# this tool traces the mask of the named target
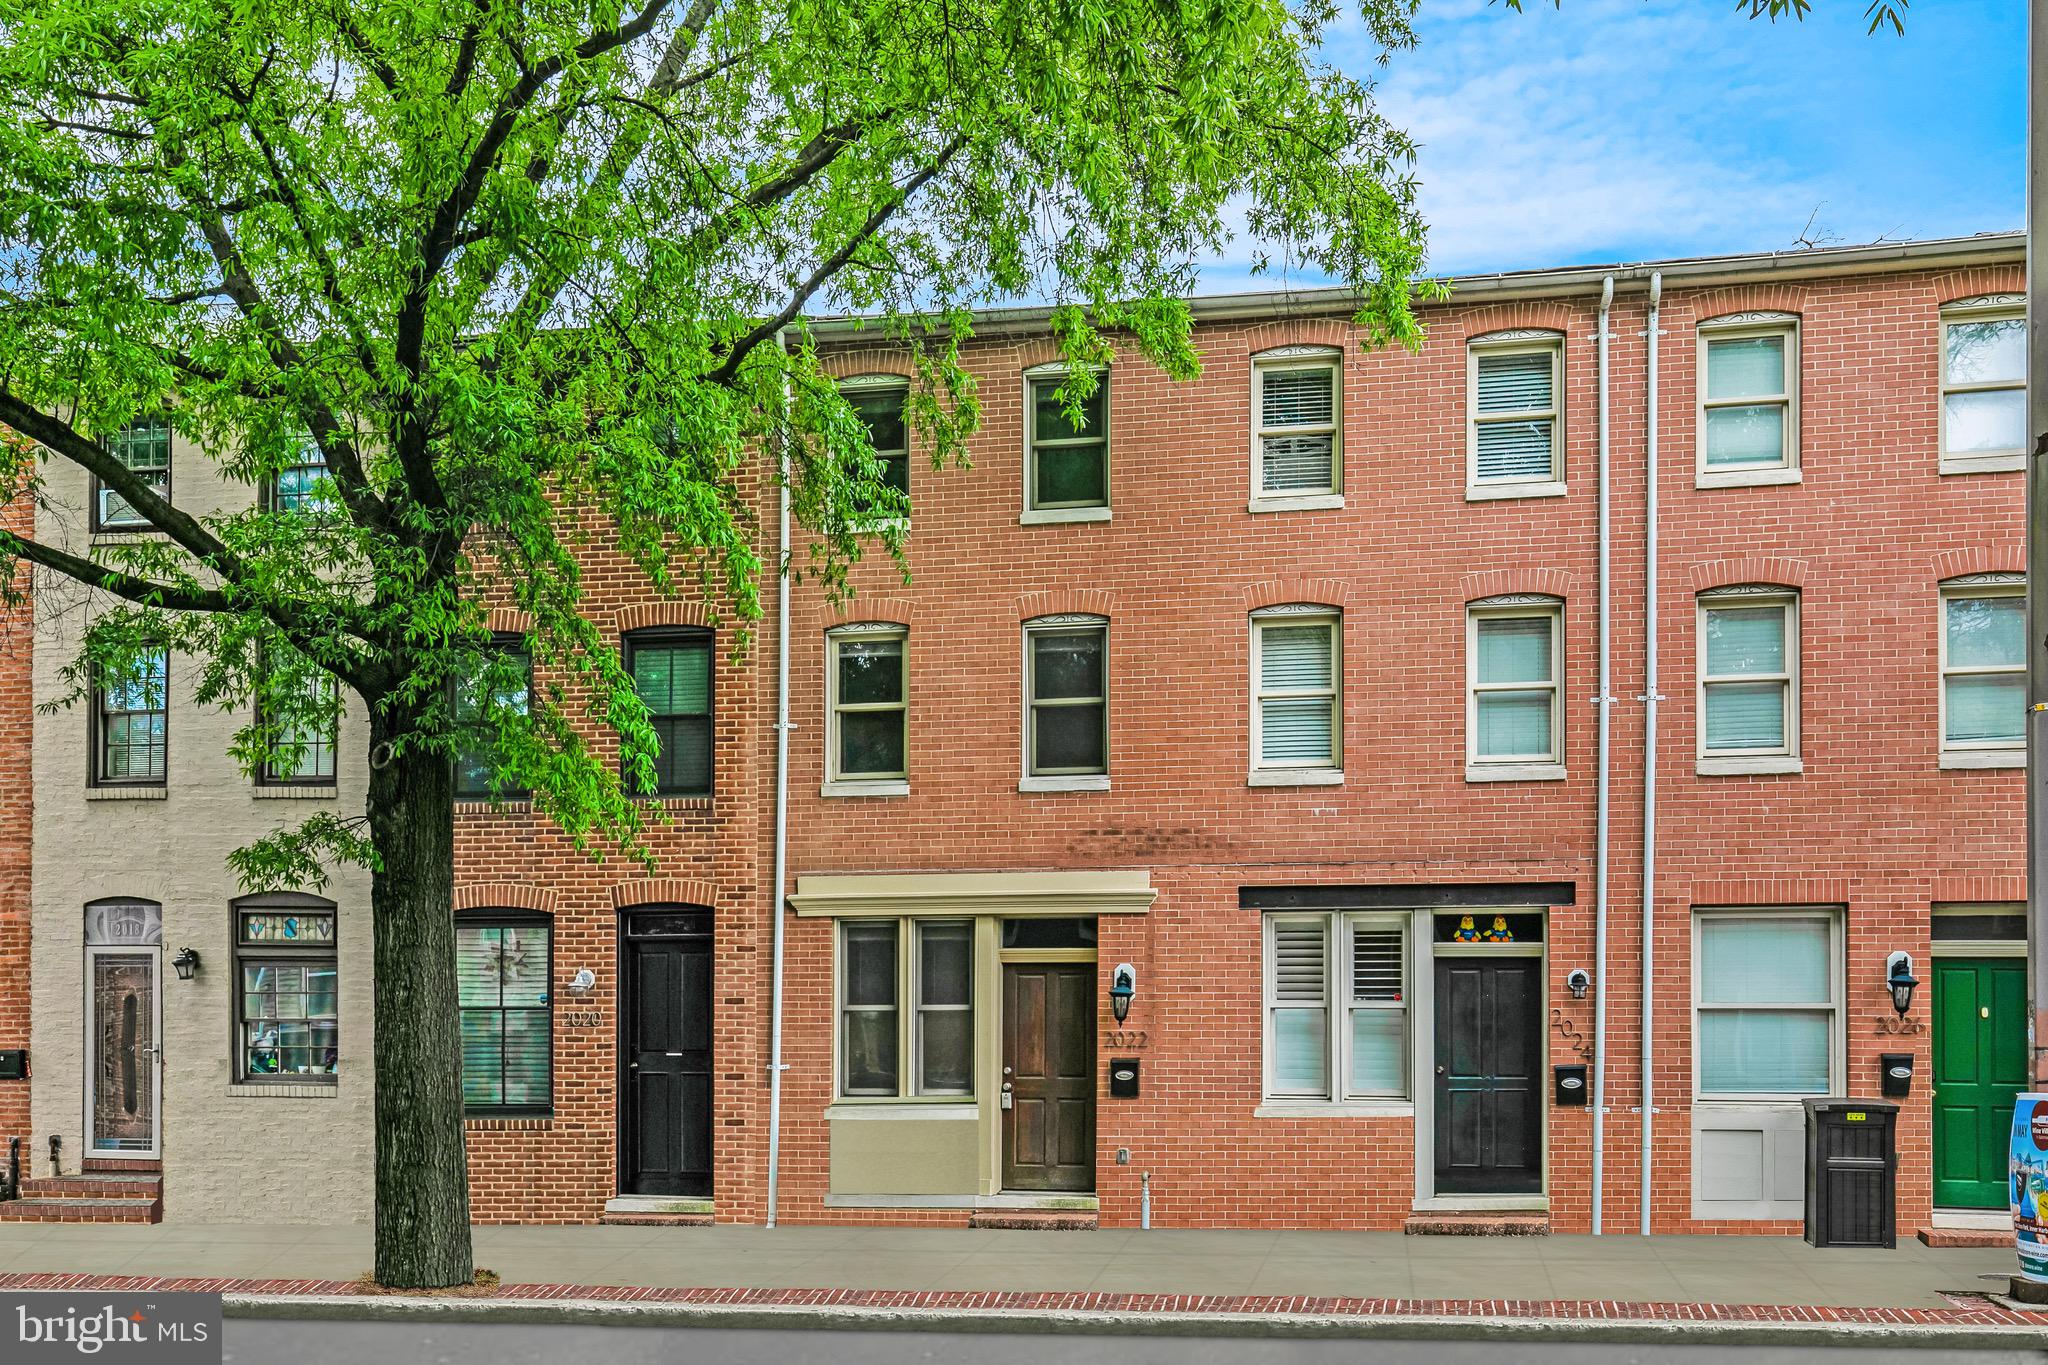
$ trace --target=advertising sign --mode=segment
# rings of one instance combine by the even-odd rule
[[[2010,1142],[2008,1190],[2021,1276],[2034,1281],[2048,1283],[2048,1093],[2022,1093],[2016,1096]]]

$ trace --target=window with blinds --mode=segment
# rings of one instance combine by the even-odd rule
[[[1335,352],[1326,358],[1275,360],[1254,365],[1258,493],[1270,496],[1332,494],[1341,491],[1341,460],[1340,357]]]
[[[1796,467],[1796,427],[1797,326],[1790,321],[1751,326],[1706,326],[1700,330],[1700,467],[1702,474],[1730,474]]]
[[[102,666],[94,668],[94,688],[92,780],[95,786],[163,786],[167,776],[168,653],[154,650],[135,659],[125,668]]]
[[[1941,645],[1943,746],[1950,751],[2023,749],[2026,711],[2025,588],[2018,582],[1977,590],[1955,589],[1942,597],[1943,625]]]
[[[460,917],[456,927],[456,962],[462,1038],[462,1082],[466,1109],[473,1114],[547,1113],[552,1103],[551,925],[543,916],[482,915]]]
[[[1399,918],[1337,913],[1268,915],[1266,926],[1267,1094],[1275,1098],[1340,1100],[1406,1097],[1408,1090],[1409,1032],[1405,926]]]
[[[1696,1009],[1697,1090],[1700,1097],[1734,1099],[1829,1094],[1840,1022],[1837,962],[1839,957],[1838,920],[1832,912],[1701,912],[1695,916],[1697,974]]]
[[[1254,766],[1264,768],[1335,768],[1341,765],[1341,659],[1340,618],[1334,615],[1278,612],[1254,615]]]
[[[637,784],[640,795],[701,796],[712,794],[714,759],[712,690],[713,678],[713,638],[710,631],[691,628],[638,631],[626,637],[626,659],[637,693],[647,707],[657,742],[653,787]]]
[[[1531,344],[1477,345],[1472,350],[1470,377],[1470,480],[1475,487],[1559,482],[1562,476],[1558,427],[1562,340]]]
[[[1468,761],[1475,764],[1518,764],[1562,762],[1560,743],[1561,693],[1558,662],[1561,613],[1557,606],[1475,608],[1470,610],[1468,641],[1470,686],[1468,716]]]
[[[1700,751],[1703,756],[1746,755],[1789,755],[1797,753],[1797,687],[1796,596],[1746,594],[1703,597],[1700,601]]]

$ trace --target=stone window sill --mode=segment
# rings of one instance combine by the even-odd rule
[[[1339,510],[1345,507],[1345,496],[1340,492],[1296,495],[1264,493],[1254,495],[1247,506],[1250,513],[1322,510]]]
[[[1803,774],[1803,760],[1797,755],[1737,755],[1729,756],[1702,757],[1697,760],[1696,773],[1701,776],[1733,776],[1740,775]]]
[[[1942,476],[2025,471],[2026,455],[2024,451],[1989,455],[1948,455],[1941,458],[1938,470]]]
[[[980,1111],[978,1101],[949,1096],[917,1101],[881,1097],[869,1102],[843,1098],[826,1106],[825,1115],[831,1121],[859,1120],[898,1121],[905,1120],[978,1121]]]
[[[1108,774],[1079,774],[1077,775],[1027,776],[1020,778],[1017,789],[1021,793],[1054,793],[1107,791],[1112,788]]]
[[[1945,752],[1940,756],[1939,767],[1944,770],[1985,770],[1998,769],[2023,770],[2028,765],[2024,749],[1988,749]]]
[[[1467,763],[1464,779],[1469,783],[1498,782],[1561,781],[1567,777],[1567,770],[1562,763]]]
[[[1038,509],[1026,509],[1020,513],[1019,525],[1038,525],[1107,522],[1112,519],[1112,511],[1108,506]]]
[[[1302,1118],[1319,1119],[1342,1118],[1413,1118],[1415,1105],[1409,1100],[1381,1100],[1333,1102],[1309,1100],[1267,1100],[1253,1110],[1253,1118]]]
[[[1290,787],[1343,785],[1345,778],[1343,769],[1256,769],[1247,774],[1247,787]]]
[[[1468,484],[1465,496],[1467,501],[1486,501],[1511,499],[1561,497],[1567,495],[1567,484],[1561,480],[1545,480],[1520,483],[1483,484]]]
[[[1773,468],[1731,470],[1701,470],[1696,474],[1695,487],[1699,489],[1791,485],[1803,482],[1802,469],[1777,467]]]
[[[662,797],[634,797],[635,803],[647,807],[657,807],[664,810],[675,811],[709,809],[714,802],[710,795],[686,796],[677,795]],[[531,809],[531,801],[523,801],[516,804],[524,809]]]
[[[493,803],[489,798],[457,796],[454,801],[454,812],[458,818],[500,814],[507,815],[530,814],[533,808],[530,798],[509,799]]]
[[[333,784],[283,784],[273,785],[259,784],[253,787],[254,799],[302,799],[333,800],[338,798],[337,786]]]
[[[335,1099],[338,1095],[339,1083],[288,1083],[238,1082],[227,1087],[226,1096],[232,1099],[258,1099],[267,1100],[290,1099]]]
[[[828,781],[822,784],[820,790],[821,797],[829,798],[880,797],[908,796],[910,792],[908,779],[880,779],[876,780],[842,780]]]
[[[149,786],[100,786],[88,787],[85,794],[87,801],[161,801],[167,799],[167,787],[163,785]]]
[[[464,1122],[467,1131],[552,1131],[553,1119],[547,1116],[514,1117],[466,1116]]]

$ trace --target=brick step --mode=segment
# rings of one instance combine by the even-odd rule
[[[112,1222],[133,1223],[156,1223],[161,1221],[161,1201],[126,1198],[26,1198],[0,1202],[0,1222],[55,1223]]]
[[[1476,1213],[1415,1213],[1404,1221],[1403,1232],[1409,1235],[1454,1236],[1548,1236],[1551,1230],[1548,1215],[1540,1213]]]
[[[2009,1229],[1993,1229],[1930,1227],[1918,1229],[1917,1237],[1923,1243],[1934,1248],[1975,1248],[2010,1247],[2014,1241],[2014,1233]]]
[[[601,1225],[683,1227],[712,1226],[715,1220],[711,1214],[668,1213],[654,1212],[608,1212],[601,1215],[599,1221]]]
[[[23,1180],[22,1194],[25,1199],[98,1198],[146,1200],[160,1198],[163,1178],[158,1174],[129,1174],[91,1173],[73,1176],[29,1178]]]
[[[1072,1231],[1077,1230],[1098,1230],[1099,1216],[1094,1210],[1014,1209],[1010,1210],[980,1210],[971,1215],[968,1226],[979,1229],[1042,1230]]]
[[[104,1173],[113,1174],[161,1174],[161,1165],[159,1161],[88,1157],[81,1160],[81,1167],[86,1174]]]

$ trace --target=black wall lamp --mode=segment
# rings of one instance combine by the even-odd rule
[[[1584,968],[1576,968],[1569,972],[1566,979],[1566,985],[1572,999],[1585,999],[1591,986],[1591,976]]]
[[[201,959],[198,951],[186,946],[174,956],[171,963],[177,975],[178,979],[188,981],[192,979],[200,964]]]
[[[1901,1017],[1910,1011],[1914,994],[1919,982],[1912,974],[1912,960],[1909,954],[1898,950],[1889,955],[1886,966],[1886,985],[1891,997],[1894,1009]]]
[[[1112,1011],[1115,1019],[1120,1023],[1126,1020],[1136,988],[1136,972],[1133,964],[1119,963],[1113,971],[1109,994]]]

